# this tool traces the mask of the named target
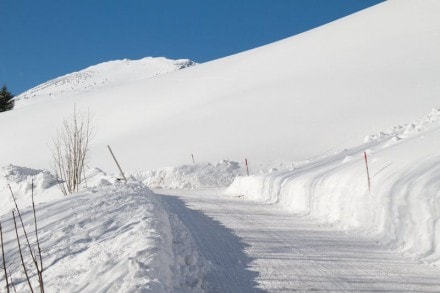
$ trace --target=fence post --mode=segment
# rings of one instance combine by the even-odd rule
[[[191,155],[193,163],[194,165],[195,163],[194,155],[192,153]]]
[[[107,146],[118,168],[122,176],[125,181],[126,184],[127,182],[127,180],[122,169],[119,164],[113,152],[112,151],[112,150],[108,144]]]
[[[247,175],[248,177],[249,175],[248,161],[246,157],[245,162]]]
[[[364,157],[366,168],[367,175],[368,187],[369,193],[371,190],[371,182],[369,172],[368,161],[367,154],[364,150]]]

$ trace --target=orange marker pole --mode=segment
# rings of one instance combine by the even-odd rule
[[[364,152],[364,157],[366,168],[367,175],[368,185],[368,189],[370,193],[371,190],[371,182],[369,172],[368,161],[367,154],[368,153]]]

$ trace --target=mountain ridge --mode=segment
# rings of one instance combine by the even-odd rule
[[[146,57],[136,60],[125,59],[108,61],[93,65],[81,70],[57,77],[34,87],[22,93],[14,98],[17,108],[32,104],[44,99],[71,96],[81,94],[108,86],[114,86],[146,79],[179,70],[196,65],[196,63],[188,59],[180,59],[174,60],[163,57]]]

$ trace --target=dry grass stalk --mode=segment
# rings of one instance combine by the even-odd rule
[[[22,248],[20,243],[20,239],[18,234],[18,230],[16,220],[15,213],[13,209],[12,213],[14,224],[16,235],[17,242],[19,250],[19,254],[20,256],[21,262],[28,285],[31,292],[34,292],[33,289],[28,273],[27,268],[25,264],[23,255]]]
[[[38,235],[38,230],[36,212],[34,198],[34,184],[32,178],[32,202],[34,222],[36,240],[37,250],[38,248],[39,259],[37,259],[36,255],[33,250],[29,240],[28,234],[25,228],[21,213],[17,203],[16,198],[14,194],[10,185],[8,186],[10,190],[16,209],[17,213],[19,217],[22,229],[26,240],[27,246],[37,273],[40,292],[44,293],[43,268],[43,261],[40,243]],[[33,290],[27,268],[24,261],[23,251],[22,246],[20,242],[17,224],[16,221],[15,211],[13,209],[12,214],[19,252],[20,257],[22,266],[29,286],[30,291],[33,292]],[[3,242],[3,236],[2,239],[2,253],[4,249]],[[12,276],[11,278],[11,283],[15,291],[15,287],[12,281]],[[7,280],[7,272],[5,266],[5,275]],[[9,291],[9,283],[8,285],[8,293]]]
[[[43,264],[42,255],[39,238],[38,234],[38,230],[36,212],[34,198],[34,187],[33,178],[32,181],[32,196],[31,194],[32,200],[32,204],[34,220],[34,224],[36,239],[36,241],[38,252],[40,264],[39,265],[35,257],[34,262],[34,263],[36,267],[39,282],[40,292],[44,293],[43,271]]]
[[[4,272],[5,279],[6,285],[6,290],[8,293],[10,292],[9,287],[10,287],[8,281],[8,274],[6,264],[4,249],[3,231],[2,226],[0,221],[0,239],[1,243],[2,257],[2,261]]]

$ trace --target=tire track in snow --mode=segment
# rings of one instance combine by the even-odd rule
[[[157,191],[168,194],[163,197],[172,212],[176,213],[191,231],[202,255],[212,263],[211,270],[204,278],[209,292],[308,291],[336,291],[340,292],[365,291],[431,292],[440,292],[439,269],[419,263],[403,257],[394,251],[390,251],[371,240],[344,233],[306,218],[293,215],[281,210],[275,206],[241,199],[224,197],[217,191]]]

